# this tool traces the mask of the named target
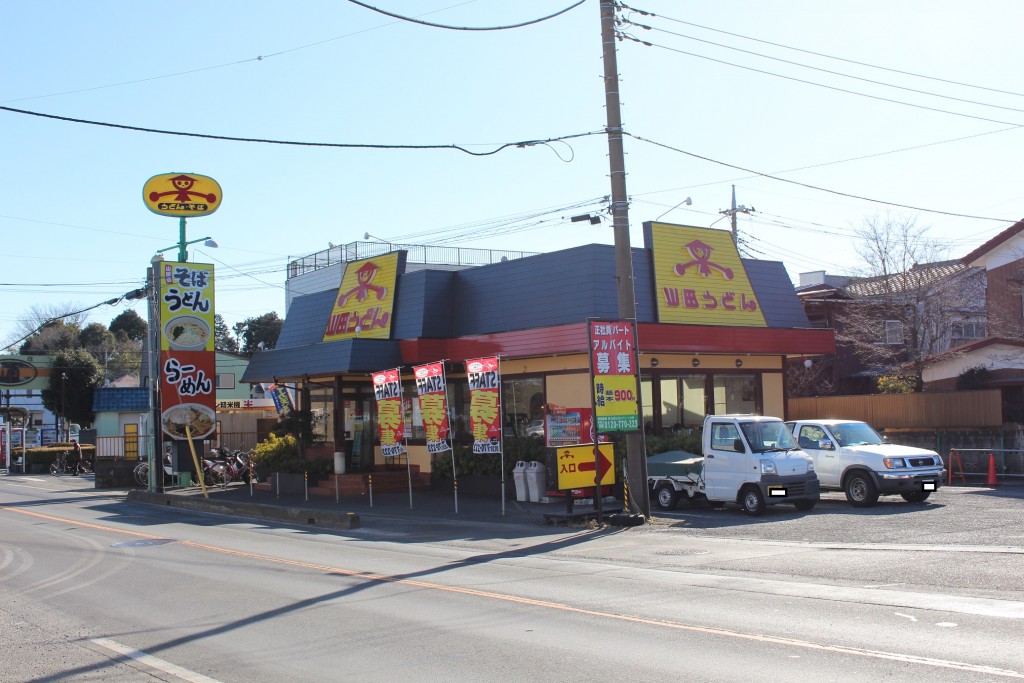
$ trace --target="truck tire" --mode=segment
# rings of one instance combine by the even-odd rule
[[[798,511],[805,512],[812,510],[815,506],[817,501],[813,500],[800,500],[794,502],[794,506]]]
[[[857,471],[850,473],[847,477],[844,486],[845,495],[849,503],[855,507],[870,507],[876,504],[879,494],[873,480],[869,474],[863,471]]]
[[[661,483],[655,491],[655,499],[657,507],[664,511],[670,511],[676,509],[680,496],[679,492],[675,490],[674,485],[667,483]]]
[[[759,488],[753,486],[749,486],[741,492],[740,502],[744,512],[751,516],[759,516],[763,514],[766,508],[765,500]]]
[[[909,503],[922,503],[927,500],[931,493],[930,491],[917,491],[915,492],[903,493],[901,495],[904,500]]]

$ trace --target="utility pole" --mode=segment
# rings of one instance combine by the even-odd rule
[[[731,227],[732,237],[734,244],[738,245],[737,213],[744,213],[748,215],[757,210],[753,207],[747,207],[743,205],[737,206],[736,201],[735,185],[732,186],[732,194],[731,209],[723,210],[718,213],[731,216]]]
[[[56,442],[65,441],[65,428],[66,420],[65,415],[66,397],[66,382],[67,376],[65,372],[61,372],[61,406],[60,425],[55,437]]]
[[[620,319],[629,320],[636,324],[636,313],[632,256],[630,241],[625,167],[614,27],[615,7],[613,0],[601,0],[600,5],[603,52],[603,60],[611,188],[611,210],[613,221],[618,310]],[[643,432],[626,432],[627,469],[630,499],[645,517],[650,517],[650,500],[647,483],[647,466]],[[599,496],[599,487],[594,493]]]

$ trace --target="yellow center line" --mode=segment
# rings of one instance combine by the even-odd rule
[[[838,645],[824,644],[790,638],[750,633],[714,627],[694,625],[659,619],[587,609],[566,604],[462,587],[378,574],[242,551],[188,541],[176,540],[176,544],[246,559],[306,569],[378,582],[398,584],[566,612],[588,616],[675,630],[812,650],[873,658],[1024,680],[1024,672],[997,668],[964,662]],[[1,506],[2,510],[93,529],[148,539],[163,539],[167,537],[114,528],[96,524],[52,516],[37,512]]]

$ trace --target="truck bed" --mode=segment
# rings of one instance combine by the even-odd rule
[[[676,450],[654,455],[647,458],[647,464],[648,476],[663,477],[686,478],[692,475],[693,479],[699,477],[703,469],[703,457],[686,451]]]

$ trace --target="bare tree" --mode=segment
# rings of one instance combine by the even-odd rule
[[[33,353],[44,353],[51,350],[72,348],[77,346],[77,335],[87,317],[85,312],[73,313],[82,307],[74,303],[63,302],[58,304],[43,305],[39,304],[33,305],[19,318],[11,335],[4,343],[6,348],[18,349],[28,345],[28,350]]]
[[[908,376],[920,391],[926,358],[949,349],[953,324],[973,319],[984,320],[985,276],[983,269],[967,267],[957,260],[942,260],[947,250],[946,245],[927,236],[927,228],[918,227],[914,218],[887,217],[868,219],[857,233],[860,240],[857,250],[866,265],[863,276],[850,283],[844,290],[849,297],[837,313],[836,343],[851,353],[867,368]]]

